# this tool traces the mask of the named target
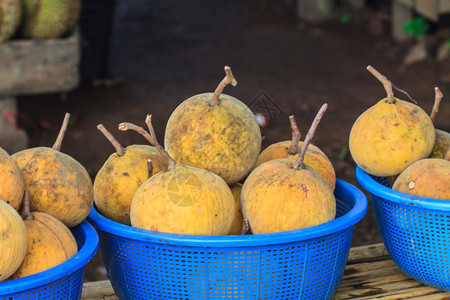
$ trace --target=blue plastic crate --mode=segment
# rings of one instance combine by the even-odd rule
[[[327,223],[305,229],[275,233],[255,235],[223,236],[205,236],[170,234],[144,230],[114,222],[102,216],[93,207],[88,218],[97,229],[100,237],[100,246],[111,283],[119,299],[244,299],[248,300],[253,299],[330,299],[335,292],[342,278],[347,260],[353,233],[353,226],[364,217],[367,209],[367,200],[364,194],[355,187],[338,179],[335,194],[337,198],[337,218]]]
[[[8,281],[0,282],[0,300],[40,300],[44,299],[61,300],[72,300],[81,299],[82,288],[84,277],[85,266],[92,258],[98,249],[99,243],[99,239],[94,227],[84,220],[80,225],[73,227],[71,230],[78,244],[79,250],[76,255],[63,263],[45,271],[18,279]]]
[[[378,226],[387,250],[398,267],[409,276],[425,284],[438,289],[450,292],[450,201],[420,197],[398,192],[390,188],[387,180],[383,177],[372,177],[357,166],[356,175],[358,181],[370,194]]]

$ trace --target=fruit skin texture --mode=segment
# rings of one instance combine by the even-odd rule
[[[219,105],[211,106],[210,103],[213,93],[205,93],[191,97],[180,104],[172,113],[167,124],[165,134],[165,147],[170,156],[177,162],[210,171],[220,176],[230,185],[243,179],[251,170],[255,164],[261,148],[261,134],[259,126],[254,115],[246,105],[234,97],[221,93]]]
[[[131,205],[131,223],[133,227],[162,232],[170,233],[204,235],[227,235],[230,231],[235,215],[235,208],[233,196],[228,186],[222,178],[208,171],[184,165],[177,163],[172,170],[160,172],[148,179],[137,191]]]
[[[240,196],[242,187],[242,183],[236,183],[229,187],[231,191],[235,201],[235,216],[230,233],[228,234],[233,235],[238,235],[241,233],[243,222],[243,218],[241,210],[240,201]]]
[[[450,149],[450,133],[447,132],[439,129],[435,129],[435,142],[431,153],[429,157],[432,158],[439,158],[444,159],[445,157],[446,152]]]
[[[93,185],[88,173],[82,165],[72,157],[68,155],[48,147],[36,147],[17,152],[11,156],[15,161],[21,170],[25,183],[25,188],[30,191],[30,198],[31,210],[47,213],[55,217],[69,227],[75,226],[82,222],[88,215],[93,203]]]
[[[36,212],[32,212],[33,220],[24,220],[27,234],[27,249],[25,257],[20,267],[11,277],[11,279],[21,278],[30,275],[46,270],[59,264],[64,262],[76,254],[78,250],[77,244],[73,235],[69,229],[61,222],[52,216],[45,213]]]
[[[123,224],[130,225],[130,208],[132,200],[136,191],[148,178],[148,172],[147,159],[151,159],[153,166],[153,175],[167,168],[167,162],[162,156],[154,147],[147,145],[130,145],[125,149],[125,154],[121,156],[116,153],[111,154],[110,156],[98,172],[95,178],[93,187],[94,193],[94,201],[99,212],[106,217],[112,220]]]
[[[0,148],[0,199],[11,205],[14,209],[18,210],[22,202],[24,191],[25,185],[23,177],[21,171],[15,162],[11,157],[4,149]]]
[[[388,176],[400,174],[407,167],[414,162],[420,159],[425,158],[430,154],[434,144],[435,138],[435,130],[432,122],[430,118],[421,108],[414,104],[395,98],[395,103],[389,104],[386,97],[360,115],[353,125],[350,133],[349,144],[349,148],[352,156],[356,164],[369,174],[376,176]]]
[[[414,163],[404,170],[397,178],[392,187],[394,190],[412,195],[430,198],[450,200],[450,161],[442,159],[430,158],[420,160]]]
[[[336,177],[334,168],[331,162],[326,155],[322,150],[316,146],[309,144],[304,158],[304,162],[311,167],[322,176],[327,183],[331,186],[332,190],[334,190],[336,182]],[[299,154],[291,155],[287,152],[291,144],[291,141],[283,141],[268,146],[268,147],[261,152],[256,163],[256,167],[260,165],[265,162],[275,159],[282,158],[288,158],[297,159]],[[303,146],[303,141],[298,142],[298,150]]]
[[[0,254],[1,252],[0,261],[0,282],[11,276],[20,266],[25,256],[27,244],[27,234],[26,229],[21,217],[15,209],[4,201],[0,201]]]
[[[0,3],[0,43],[6,41],[12,37],[16,32],[20,24],[22,15],[22,7],[21,0],[2,0]]]
[[[254,169],[247,178],[243,185],[241,193],[241,204],[243,217],[248,219],[253,234],[257,234],[278,232],[299,229],[317,225],[333,220],[336,213],[336,201],[331,188],[317,172],[305,164],[301,171],[292,168],[296,160],[288,158],[282,158],[269,161]]]
[[[24,0],[24,8],[23,23],[21,29],[21,33],[25,38],[40,39],[59,38],[74,28],[79,18],[81,10],[81,0]]]

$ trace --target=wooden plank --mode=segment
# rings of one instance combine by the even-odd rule
[[[449,13],[450,11],[450,1],[446,0],[440,0],[438,6],[439,4],[438,10],[440,14]]]
[[[391,1],[392,18],[391,16],[391,33],[393,37],[396,41],[402,41],[407,40],[411,38],[411,36],[404,32],[403,29],[405,22],[413,18],[413,12],[412,8],[406,5],[399,0]]]
[[[349,252],[348,263],[355,263],[363,261],[378,260],[389,257],[389,254],[385,247],[383,243],[374,244],[366,246],[352,247]]]
[[[112,300],[119,299],[115,295],[115,293],[109,280],[101,280],[103,281],[86,282],[83,284],[82,293],[82,298],[80,299],[98,300],[102,299],[103,300]],[[116,298],[111,298],[114,297]]]
[[[335,0],[297,0],[297,14],[300,19],[307,22],[317,23],[329,19],[332,15],[334,11],[335,7]]]
[[[438,7],[438,0],[416,0],[415,5],[416,11],[420,14],[436,22],[437,22],[439,18]]]
[[[414,0],[393,0],[393,2],[398,2],[396,3],[401,4],[408,7],[409,8],[413,8],[414,6]]]
[[[79,34],[76,30],[73,35],[67,38],[43,40],[12,40],[0,45],[0,95],[9,96],[55,92],[63,92],[70,91],[78,85],[79,81],[79,76],[78,67],[80,58],[79,41]]]

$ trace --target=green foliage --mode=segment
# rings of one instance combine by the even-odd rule
[[[346,13],[346,14],[341,15],[340,19],[341,23],[346,24],[350,23],[352,19],[352,15],[350,13]]]
[[[410,33],[414,38],[418,38],[426,34],[427,34],[428,30],[429,30],[430,26],[426,20],[422,17],[418,17],[411,20],[406,21],[403,28],[404,31]]]

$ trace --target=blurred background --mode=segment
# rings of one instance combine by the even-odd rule
[[[408,92],[426,112],[431,112],[434,99],[434,87],[439,87],[445,96],[435,120],[435,127],[450,132],[450,106],[446,98],[450,85],[450,1],[390,0],[379,1],[361,0],[215,0],[167,1],[145,0],[81,0],[81,13],[74,29],[55,40],[46,40],[33,43],[17,34],[0,45],[0,132],[0,144],[11,154],[26,147],[52,146],[66,111],[72,116],[61,150],[82,163],[93,178],[114,149],[96,127],[101,122],[124,145],[147,143],[141,136],[130,132],[120,132],[117,128],[119,123],[126,121],[143,126],[146,114],[152,114],[156,134],[162,144],[166,123],[172,111],[184,100],[196,94],[213,91],[224,76],[223,66],[230,66],[238,83],[237,87],[227,86],[224,92],[241,100],[255,112],[268,115],[269,123],[263,130],[263,148],[273,143],[292,138],[288,116],[294,115],[304,136],[321,105],[326,102],[329,106],[312,142],[326,153],[335,167],[337,177],[359,187],[354,175],[355,167],[348,150],[348,136],[353,123],[359,115],[386,95],[382,85],[365,69],[369,64],[386,76],[398,87]],[[353,246],[382,242],[370,205],[367,215],[355,228]],[[86,281],[106,278],[100,252],[87,267]],[[396,97],[407,99],[406,95],[396,91]]]

